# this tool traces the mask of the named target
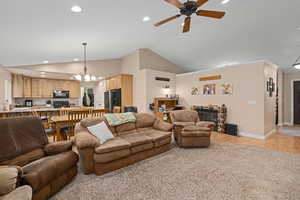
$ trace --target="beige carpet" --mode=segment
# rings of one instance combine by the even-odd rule
[[[56,195],[52,199],[63,200],[169,200],[249,200],[300,200],[300,155],[296,155],[268,150],[255,147],[224,143],[213,143],[209,149],[183,149],[175,148],[168,152],[133,165],[99,177],[92,175],[87,176],[80,173],[75,180]]]

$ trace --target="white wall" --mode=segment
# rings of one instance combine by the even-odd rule
[[[11,73],[7,71],[0,66],[0,110],[1,112],[4,108],[4,106],[6,103],[11,104],[12,102],[12,96],[11,90],[12,92],[11,83]]]
[[[225,104],[228,109],[227,122],[237,124],[241,135],[250,136],[261,139],[264,139],[265,134],[264,123],[264,103],[265,105],[264,96],[265,85],[264,70],[264,62],[259,62],[261,63],[247,64],[200,72],[189,73],[181,75],[177,75],[176,84],[176,92],[180,97],[180,103],[189,108],[193,105],[207,105],[211,104],[220,105]],[[198,96],[191,96],[191,87],[199,87],[201,92],[204,84],[216,83],[216,95],[205,96],[202,94]],[[221,84],[233,84],[233,95],[221,95]],[[222,79],[213,81],[199,81],[199,77],[213,76],[214,75],[222,75]]]
[[[166,97],[166,96],[168,92],[168,95],[177,93],[176,92],[176,75],[175,73],[165,72],[149,69],[145,69],[146,77],[146,85],[147,105],[147,112],[152,112],[149,108],[149,106],[148,105],[154,102],[154,98],[159,97]],[[155,77],[160,77],[169,78],[170,80],[170,82],[160,81],[155,80]],[[166,91],[163,87],[167,85],[171,87],[170,88],[169,91]]]

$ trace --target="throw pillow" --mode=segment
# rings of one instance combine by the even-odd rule
[[[87,128],[92,135],[93,135],[99,140],[100,144],[102,144],[109,140],[114,138],[114,137],[110,130],[107,126],[105,122],[100,122],[102,123],[93,126],[87,127]]]

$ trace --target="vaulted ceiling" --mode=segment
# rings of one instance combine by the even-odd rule
[[[229,64],[242,63],[266,59],[282,67],[288,68],[300,54],[300,0],[232,0],[225,4],[221,4],[222,0],[211,0],[202,7],[206,9],[226,11],[226,16],[221,20],[193,16],[191,32],[182,34],[182,27],[183,17],[157,28],[151,24],[178,13],[178,9],[161,0],[117,0],[111,1],[63,0],[2,0],[0,8],[0,65],[9,66],[40,64],[47,59],[50,63],[63,62],[69,62],[76,58],[82,59],[81,41],[88,41],[88,60],[119,58],[139,48],[150,48],[188,71],[217,67]],[[80,13],[74,13],[69,10],[74,5],[79,5],[84,10]],[[150,16],[150,21],[142,22],[143,16]]]

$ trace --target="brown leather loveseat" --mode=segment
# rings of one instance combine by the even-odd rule
[[[15,165],[20,166],[23,173],[21,180],[21,185],[29,185],[32,187],[34,200],[42,200],[47,199],[51,196],[56,193],[74,178],[77,173],[77,169],[78,155],[71,150],[73,142],[69,141],[53,143],[49,143],[48,138],[44,130],[41,120],[37,118],[29,117],[23,118],[14,118],[0,119],[0,128],[1,132],[0,137],[0,165]]]
[[[87,127],[104,121],[108,124],[104,118],[92,119],[86,119],[77,124],[75,128],[75,144],[79,153],[82,167],[85,174],[95,173],[95,174],[99,175],[127,166],[136,162],[161,153],[167,151],[171,148],[172,132],[172,125],[157,119],[152,115],[144,113],[136,114],[136,123],[127,123],[113,127],[108,126],[115,137],[101,145],[95,137],[89,133]]]

